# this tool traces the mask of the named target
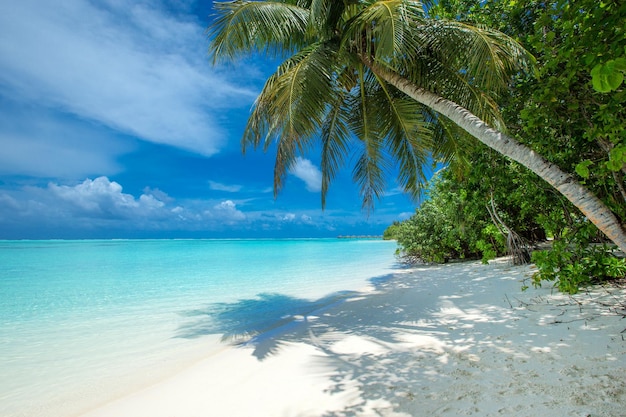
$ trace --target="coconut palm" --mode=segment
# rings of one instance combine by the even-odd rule
[[[459,146],[466,144],[464,136],[468,134],[537,173],[567,198],[622,250],[626,250],[626,232],[612,212],[593,194],[572,177],[505,133],[496,102],[499,93],[508,86],[513,74],[528,68],[533,59],[520,45],[500,32],[459,22],[429,18],[424,2],[403,0],[296,0],[215,2],[216,19],[209,29],[213,61],[234,60],[244,54],[259,53],[286,59],[269,78],[254,105],[242,141],[243,150],[277,144],[274,177],[275,194],[281,189],[288,171],[297,158],[321,142],[322,206],[330,183],[352,153],[356,152],[353,176],[360,189],[364,207],[370,208],[385,190],[385,171],[398,166],[398,183],[409,195],[418,196],[424,179],[422,168],[431,152],[439,159],[450,160]]]

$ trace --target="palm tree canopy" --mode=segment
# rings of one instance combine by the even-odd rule
[[[502,127],[496,100],[499,92],[506,88],[513,74],[527,68],[533,59],[519,44],[497,31],[453,21],[434,20],[427,15],[428,5],[420,1],[398,0],[296,0],[250,1],[215,2],[216,19],[209,29],[211,42],[209,51],[215,61],[232,61],[245,54],[260,53],[283,58],[283,62],[269,78],[254,105],[242,141],[243,152],[249,147],[268,149],[273,142],[277,144],[274,183],[275,194],[281,189],[288,171],[298,156],[321,144],[322,202],[324,207],[329,185],[351,153],[357,151],[352,175],[360,190],[364,207],[369,209],[384,192],[386,173],[396,166],[398,185],[411,196],[418,197],[425,178],[423,169],[430,155],[448,161],[453,156],[462,132],[453,123],[396,89],[371,70],[371,63],[389,69],[420,87],[452,100],[494,126]]]

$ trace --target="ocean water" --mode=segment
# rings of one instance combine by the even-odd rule
[[[358,290],[391,273],[397,267],[394,256],[395,243],[377,240],[327,239],[297,239],[293,240],[97,240],[75,241],[0,241],[0,417],[72,417],[171,374],[225,347],[220,336],[268,331],[284,317],[304,314],[337,301],[347,291]]]

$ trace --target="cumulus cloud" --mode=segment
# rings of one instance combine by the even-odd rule
[[[335,224],[349,225],[349,229],[342,228],[342,233],[349,234],[351,230],[363,232],[371,221],[364,222],[363,218],[330,211],[283,211],[273,209],[273,200],[211,200],[191,199],[179,200],[158,189],[144,188],[142,193],[134,195],[124,191],[122,184],[103,176],[76,183],[62,183],[52,182],[45,186],[25,186],[20,189],[0,189],[0,238],[93,237],[122,237],[147,235],[158,236],[184,235],[188,232],[210,236],[221,233],[230,236],[257,236],[261,232],[271,236],[293,236],[294,230],[311,236],[335,231]]]
[[[205,211],[205,215],[209,218],[216,219],[226,224],[232,225],[240,222],[246,220],[246,215],[242,211],[238,210],[235,203],[231,200],[227,200],[221,202],[213,207],[209,210]]]
[[[310,160],[299,157],[297,157],[293,165],[290,169],[291,174],[304,181],[307,190],[313,192],[317,192],[321,191],[321,186],[322,176],[321,172]]]
[[[219,151],[226,139],[223,130],[207,111],[216,106],[235,106],[249,103],[255,94],[232,83],[209,67],[204,39],[204,27],[181,8],[177,14],[156,2],[126,1],[91,2],[84,0],[69,0],[61,2],[44,2],[37,0],[22,0],[18,2],[3,2],[0,9],[0,94],[31,104],[60,110],[146,140],[178,147],[209,156]]]
[[[48,187],[52,194],[67,203],[65,206],[76,214],[87,217],[114,218],[125,218],[143,216],[150,212],[161,209],[166,204],[152,195],[143,194],[137,199],[132,195],[124,193],[121,185],[114,181],[110,181],[107,177],[99,177],[93,180],[87,179],[76,186],[59,185],[51,183]]]
[[[52,182],[45,187],[26,186],[20,192],[0,191],[0,225],[7,222],[62,224],[68,227],[80,226],[92,229],[113,225],[131,230],[224,230],[225,226],[230,226],[259,220],[258,216],[253,213],[251,218],[238,207],[234,200],[190,200],[178,201],[159,189],[144,188],[143,193],[137,196],[124,192],[122,185],[104,176],[93,179],[87,179],[77,184],[60,184]],[[2,235],[0,226],[0,239]]]
[[[159,209],[165,206],[165,202],[158,200],[155,196],[151,195],[142,194],[139,199],[139,204],[149,209]]]

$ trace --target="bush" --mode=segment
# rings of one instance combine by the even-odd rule
[[[605,244],[595,243],[597,235],[595,227],[588,222],[579,229],[560,240],[554,242],[551,249],[533,253],[532,259],[539,271],[533,274],[532,282],[535,287],[540,287],[543,281],[553,282],[553,285],[563,292],[571,294],[575,294],[583,287],[596,283],[626,276],[626,260],[615,257],[610,247]]]
[[[482,258],[486,261],[506,252],[504,238],[492,223],[487,212],[482,203],[477,201],[472,194],[460,187],[459,183],[447,178],[445,173],[434,177],[428,188],[429,197],[411,218],[401,223],[395,223],[385,231],[385,235],[394,235],[400,246],[397,253],[405,262],[429,262],[444,263],[451,259],[473,259]]]

